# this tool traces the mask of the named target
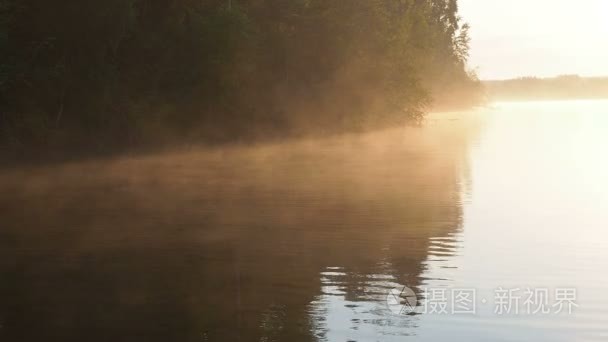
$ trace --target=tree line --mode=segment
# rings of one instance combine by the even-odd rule
[[[576,75],[562,75],[556,77],[546,78],[526,77],[504,80],[484,81],[484,87],[487,91],[488,97],[493,100],[512,101],[531,100],[580,99],[604,99],[608,98],[608,77],[583,77]]]
[[[6,149],[25,153],[42,150],[105,151],[139,145],[189,141],[221,142],[313,132],[360,129],[420,120],[431,104],[469,105],[477,101],[480,84],[466,68],[469,45],[468,25],[459,18],[457,0],[65,0],[52,2],[36,0],[0,0],[0,144]]]

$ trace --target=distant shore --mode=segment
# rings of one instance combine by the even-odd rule
[[[482,82],[486,90],[488,100],[493,101],[527,101],[531,100],[586,99],[608,99],[608,77],[583,77],[575,75],[566,75],[550,78],[525,77],[505,80],[487,80]]]

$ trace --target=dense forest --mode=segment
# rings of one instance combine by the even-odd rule
[[[568,99],[587,99],[608,98],[608,77],[594,77],[586,78],[575,75],[563,75],[558,77],[548,78],[527,77],[507,80],[487,81],[484,82],[485,88],[489,97],[493,100],[502,100],[507,101],[511,100]]]
[[[195,141],[220,142],[308,133],[322,134],[330,131],[351,130],[390,125],[421,119],[430,106],[465,106],[476,102],[480,83],[466,68],[469,40],[468,25],[459,18],[457,0],[85,0],[39,1],[35,0],[0,0],[0,145],[3,150],[23,155],[64,152],[96,153],[131,147]]]

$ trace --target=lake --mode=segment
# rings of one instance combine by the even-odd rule
[[[608,100],[501,103],[466,113],[431,114],[423,126],[286,142],[219,148],[193,148],[173,152],[0,171],[0,341],[543,341],[606,341],[608,335],[608,230]]]

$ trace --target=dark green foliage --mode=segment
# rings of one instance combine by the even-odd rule
[[[86,0],[43,1],[39,0],[0,0],[0,143],[14,150],[63,150],[103,151],[145,144],[182,140],[229,141],[269,134],[354,129],[399,123],[419,119],[432,100],[447,94],[458,94],[459,99],[473,100],[479,83],[464,70],[468,48],[468,25],[461,25],[456,0]]]

